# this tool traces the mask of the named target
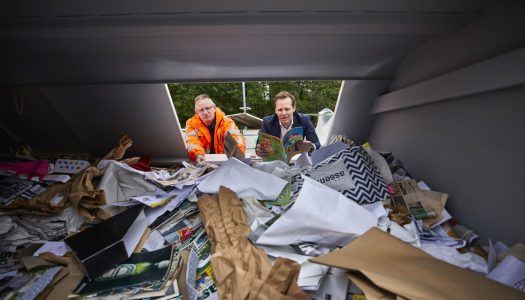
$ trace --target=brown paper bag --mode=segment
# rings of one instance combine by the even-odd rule
[[[246,217],[243,206],[236,194],[225,187],[221,187],[218,196],[203,195],[199,200],[198,204],[208,236],[212,244],[211,264],[215,283],[221,299],[261,299],[274,300],[297,299],[310,299],[297,285],[297,280],[300,268],[299,263],[279,257],[275,262],[273,267],[264,251],[254,246],[247,237],[252,232],[246,222]]]

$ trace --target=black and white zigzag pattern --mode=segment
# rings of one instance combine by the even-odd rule
[[[385,184],[375,165],[365,149],[360,146],[355,146],[348,149],[342,150],[313,167],[310,171],[306,171],[305,175],[309,176],[309,173],[320,167],[334,162],[338,160],[343,160],[346,167],[355,185],[354,189],[339,190],[340,193],[359,204],[368,204],[384,200],[388,195],[387,189]],[[295,176],[292,181],[292,187],[295,182],[294,197],[298,195],[303,182],[301,176]]]

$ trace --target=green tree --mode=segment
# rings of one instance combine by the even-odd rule
[[[315,115],[321,110],[326,107],[334,110],[342,81],[306,81],[269,82],[246,82],[245,86],[246,90],[246,98],[247,106],[251,108],[248,112],[253,115],[260,117],[266,116],[274,113],[273,104],[273,97],[279,92],[285,90],[295,95],[297,102],[297,110],[300,112]],[[200,94],[208,94],[223,111],[227,114],[232,114],[242,112],[242,82],[230,82],[228,83],[200,83],[190,84],[170,83],[168,86],[181,125],[184,129],[186,120],[194,115],[194,98]]]

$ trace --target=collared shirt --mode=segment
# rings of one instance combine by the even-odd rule
[[[285,128],[281,122],[279,121],[280,128],[281,130],[281,134],[280,138],[282,139],[286,133],[292,129],[293,127],[293,118],[292,116],[292,121],[289,127],[290,128]]]

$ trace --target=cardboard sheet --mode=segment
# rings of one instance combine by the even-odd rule
[[[68,295],[72,294],[74,289],[76,288],[83,278],[84,274],[77,264],[74,261],[72,257],[61,257],[60,260],[56,262],[64,264],[67,266],[67,275],[62,279],[52,286],[50,291],[45,297],[45,299],[53,300],[58,299],[67,299]],[[52,260],[53,255],[43,256],[47,259]],[[58,259],[57,257],[54,258]]]
[[[402,297],[413,299],[524,299],[524,294],[518,291],[486,278],[482,275],[474,272],[462,269],[436,259],[422,251],[403,242],[373,227],[363,235],[343,248],[326,255],[311,259],[312,262],[338,267],[361,273],[377,286]]]

